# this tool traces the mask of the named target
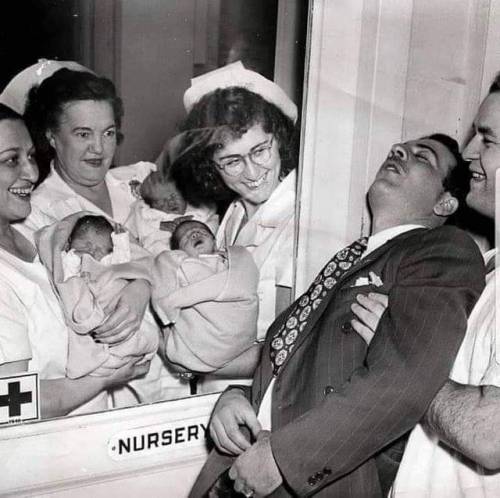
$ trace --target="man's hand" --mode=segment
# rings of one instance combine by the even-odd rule
[[[222,395],[219,399],[212,414],[209,428],[211,437],[218,449],[222,452],[234,455],[240,455],[242,452],[251,447],[251,444],[240,429],[240,425],[244,425],[248,427],[255,438],[261,429],[261,427],[254,410],[250,403],[240,389],[231,389]]]
[[[356,302],[351,305],[351,309],[356,317],[351,322],[351,324],[354,329],[365,341],[369,345],[373,337],[382,316],[388,306],[388,295],[371,292],[366,296],[362,294],[358,294],[356,297],[357,302]]]
[[[229,477],[234,480],[234,487],[235,491],[240,492],[248,496],[266,496],[273,492],[283,481],[282,477],[273,456],[270,443],[270,431],[261,431],[258,436],[255,444],[254,444],[236,459],[229,471]]]
[[[116,302],[111,304],[111,308],[104,311],[111,313],[104,323],[92,331],[96,341],[112,345],[116,345],[125,341],[133,335],[140,328],[146,309],[148,305],[151,293],[150,285],[144,280],[138,279],[129,283],[120,293]]]

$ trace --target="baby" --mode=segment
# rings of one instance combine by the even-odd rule
[[[64,281],[71,277],[80,275],[83,256],[85,254],[92,257],[95,261],[100,262],[104,265],[109,265],[114,263],[129,262],[131,253],[127,251],[128,245],[128,236],[124,230],[120,228],[115,229],[107,219],[103,216],[98,216],[88,215],[79,218],[70,234],[68,241],[68,251],[64,251],[61,255],[62,259],[64,275]],[[120,238],[119,234],[123,234]]]
[[[178,224],[171,237],[171,250],[162,252],[156,257],[152,293],[152,304],[165,327],[163,351],[169,360],[195,372],[212,372],[223,366],[249,348],[256,339],[258,303],[257,295],[258,271],[251,255],[245,248],[237,246],[228,247],[227,252],[217,251],[214,236],[206,224],[189,219]]]
[[[79,216],[68,237],[68,218],[43,229],[37,233],[37,243],[41,260],[49,271],[61,301],[68,324],[75,333],[69,334],[67,377],[77,378],[87,375],[109,375],[110,368],[116,368],[123,358],[144,356],[144,361],[149,361],[157,351],[159,339],[156,327],[144,321],[140,329],[128,340],[113,347],[95,342],[92,336],[93,329],[104,323],[115,307],[121,291],[132,280],[140,278],[152,282],[152,259],[148,252],[130,242],[128,233],[120,228],[115,228],[104,216],[86,215],[72,215],[73,220]]]
[[[218,218],[213,207],[203,206],[196,208],[186,202],[173,181],[157,171],[152,171],[144,180],[137,190],[141,199],[132,205],[130,214],[124,225],[138,238],[141,245],[155,255],[170,248],[170,240],[172,232],[180,220],[193,219],[206,223],[215,230],[218,225]]]
[[[172,250],[182,250],[190,256],[194,258],[203,255],[213,254],[217,253],[216,248],[215,238],[208,226],[201,222],[194,220],[180,222],[172,233],[170,244]],[[223,255],[223,253],[218,254]]]

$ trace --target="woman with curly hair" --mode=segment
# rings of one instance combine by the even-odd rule
[[[295,171],[296,160],[294,136],[298,109],[279,86],[255,72],[245,69],[241,63],[235,63],[194,79],[191,87],[185,93],[184,102],[188,115],[181,127],[182,134],[175,139],[176,151],[169,166],[171,174],[187,201],[194,205],[212,201],[230,203],[225,213],[217,234],[217,243],[220,248],[236,245],[245,246],[251,253],[260,271],[259,290],[259,309],[257,341],[263,341],[268,327],[277,315],[290,304],[292,283],[295,197],[296,178]]]

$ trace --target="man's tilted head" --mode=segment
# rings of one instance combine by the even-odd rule
[[[368,192],[368,197],[374,220],[374,231],[409,223],[433,227],[443,224],[449,216],[455,212],[459,204],[459,199],[463,198],[466,186],[463,173],[464,165],[458,153],[458,146],[452,138],[441,134],[436,134],[394,145],[380,168]]]

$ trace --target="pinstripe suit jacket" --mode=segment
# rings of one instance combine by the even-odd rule
[[[478,248],[465,233],[451,226],[428,230],[417,229],[395,237],[366,257],[339,279],[329,299],[325,299],[298,339],[276,380],[273,392],[271,445],[274,457],[285,482],[272,496],[319,496],[345,498],[381,497],[380,474],[384,472],[383,465],[377,467],[375,458],[414,427],[446,379],[466,330],[467,318],[484,285],[484,267]],[[349,308],[358,293],[372,290],[388,293],[390,304],[369,347],[349,326],[353,315]],[[271,325],[249,395],[256,412],[272,376],[272,367],[269,357],[270,341],[288,315],[286,311]],[[232,459],[213,450],[192,490],[192,497],[201,496],[218,475],[231,464]],[[353,286],[359,277],[367,277],[371,271],[383,281],[383,287]]]

